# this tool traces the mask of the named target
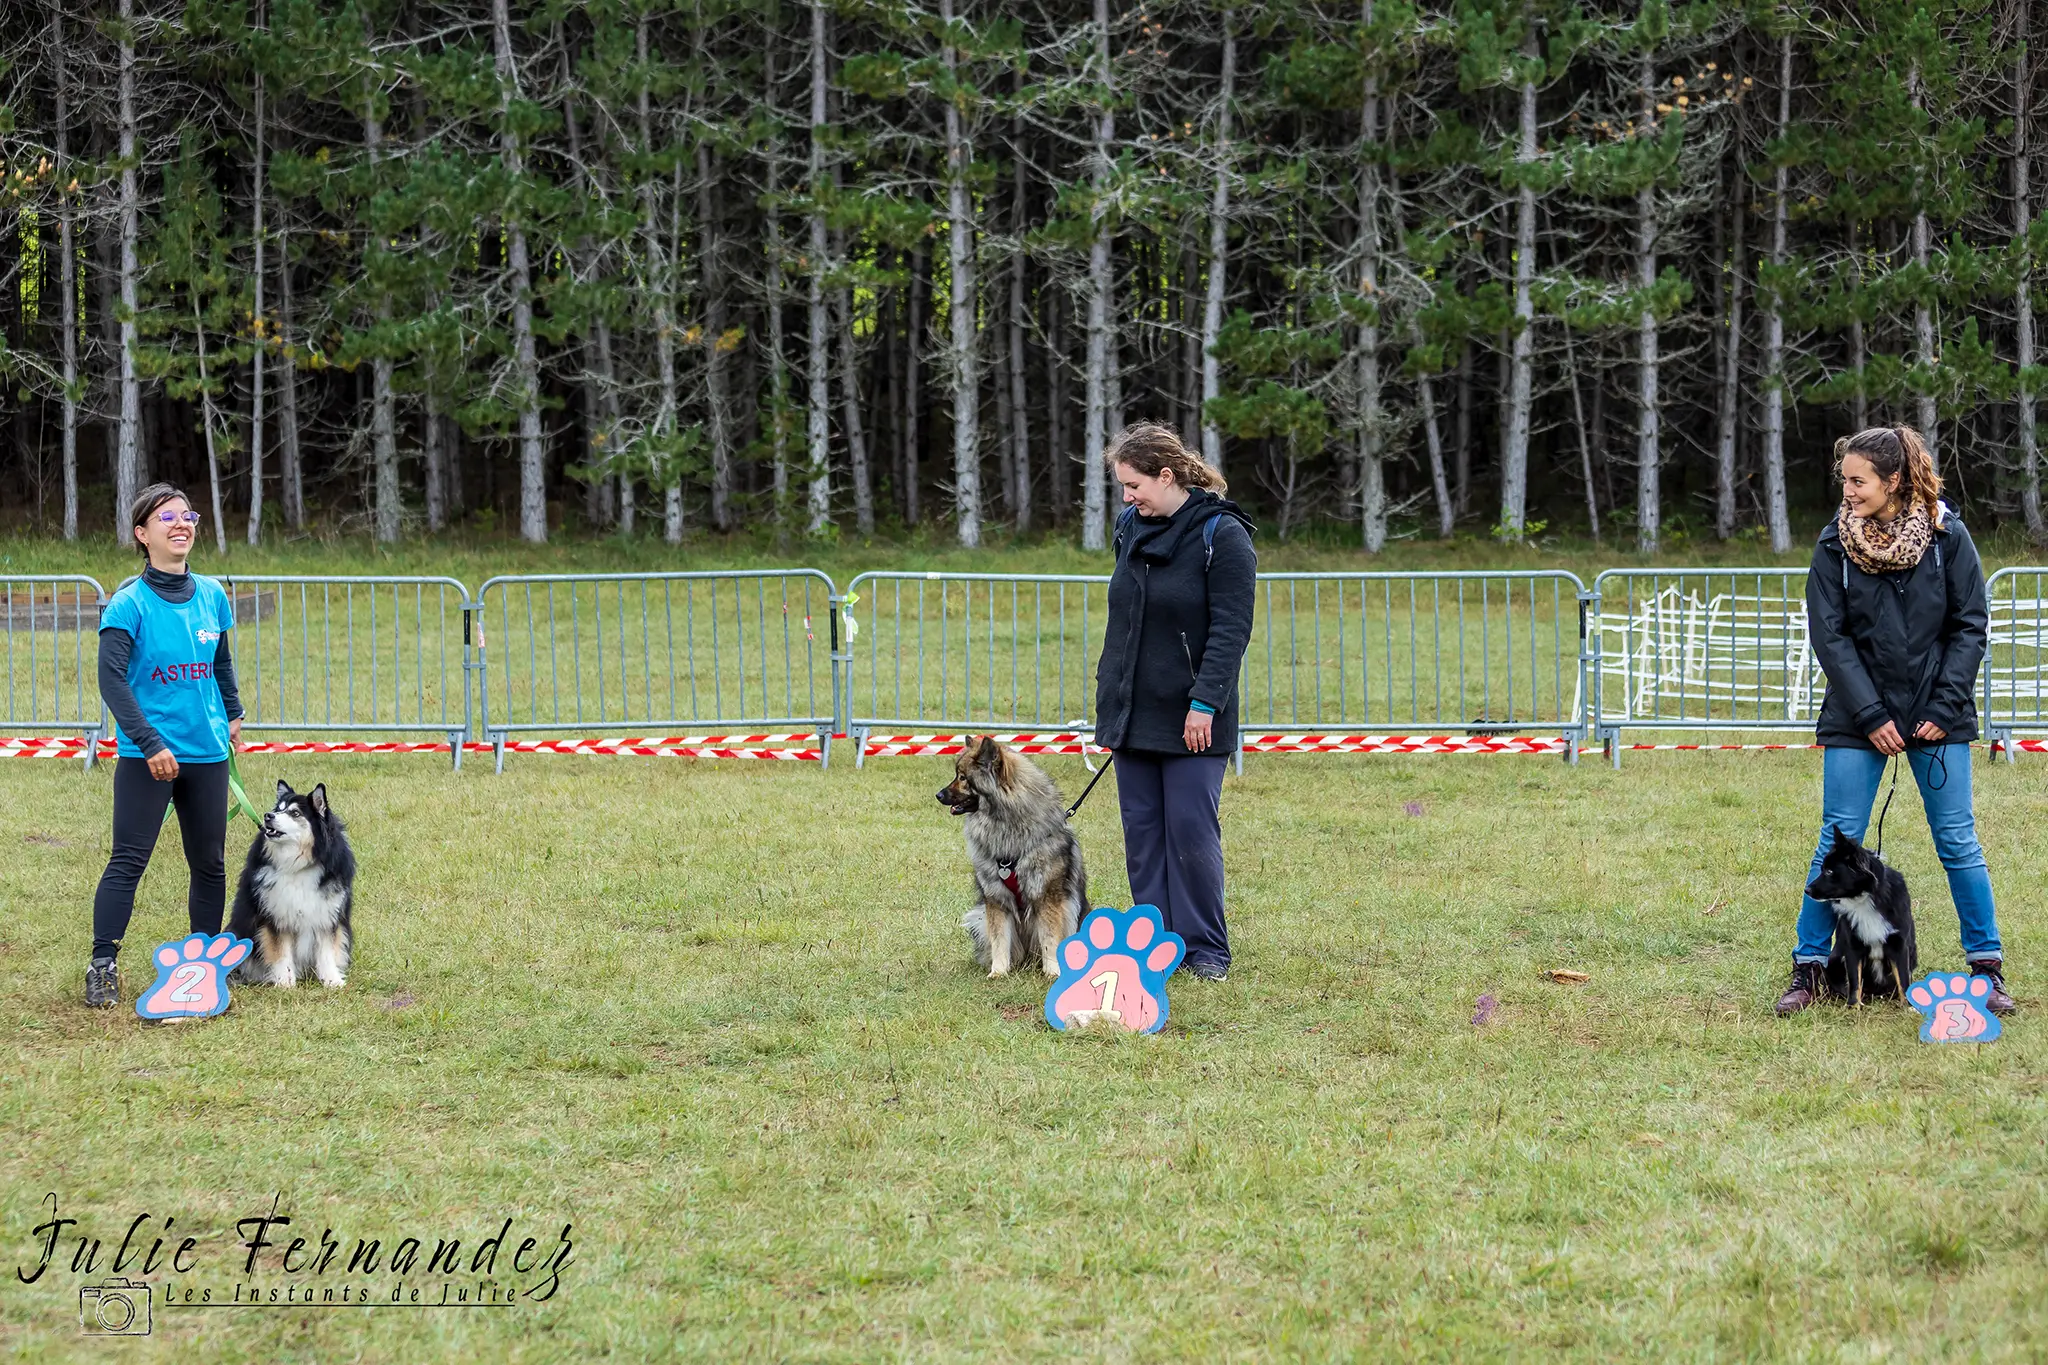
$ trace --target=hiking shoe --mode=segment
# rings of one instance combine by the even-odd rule
[[[1812,1005],[1823,993],[1823,964],[1809,963],[1794,963],[1790,984],[1775,1006],[1776,1014],[1781,1017],[1792,1015]]]
[[[111,957],[92,959],[88,969],[85,988],[85,1003],[89,1008],[110,1009],[119,1003],[119,978],[115,959]]]
[[[1209,982],[1222,982],[1227,979],[1228,963],[1202,962],[1191,962],[1188,969],[1196,979]]]
[[[1987,959],[1969,963],[1971,975],[1987,978],[1990,986],[1990,992],[1984,1003],[1989,1011],[1997,1015],[2010,1015],[2016,1011],[2016,1002],[2007,991],[2003,980],[2001,959]]]

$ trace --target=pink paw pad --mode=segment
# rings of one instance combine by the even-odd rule
[[[1907,999],[1923,1017],[1920,1035],[1922,1041],[1944,1043],[1994,1041],[2002,1032],[2002,1023],[1983,1005],[1990,993],[1990,982],[1984,977],[1959,973],[1934,973],[1909,987]]]
[[[1061,974],[1048,993],[1044,1016],[1055,1029],[1109,1024],[1136,1032],[1155,1032],[1165,1024],[1167,1013],[1165,981],[1184,955],[1184,941],[1166,930],[1155,906],[1139,906],[1127,911],[1099,909],[1089,915],[1080,932],[1064,940],[1058,950]]]
[[[208,1017],[223,1012],[230,1004],[226,983],[226,974],[248,956],[253,946],[249,940],[225,933],[213,935],[193,933],[181,941],[169,941],[159,945],[152,954],[157,976],[150,988],[138,995],[136,1013],[146,1020]]]

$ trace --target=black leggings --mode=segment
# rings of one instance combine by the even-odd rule
[[[228,763],[180,763],[176,778],[167,783],[152,778],[145,759],[119,757],[114,774],[113,851],[94,898],[94,957],[114,957],[132,916],[137,887],[148,865],[163,824],[167,804],[175,803],[185,856],[190,872],[188,910],[191,932],[217,933],[221,928],[225,898],[224,844],[228,815]]]

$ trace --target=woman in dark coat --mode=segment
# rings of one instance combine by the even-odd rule
[[[1168,929],[1185,939],[1187,967],[1200,979],[1223,981],[1231,958],[1226,927],[1219,801],[1226,764],[1237,748],[1238,676],[1251,631],[1256,572],[1250,520],[1222,495],[1225,480],[1165,427],[1147,422],[1123,431],[1107,457],[1126,504],[1118,520],[1104,646],[1098,669],[1096,740],[1114,754],[1132,901],[1158,906]]]
[[[1810,639],[1830,683],[1816,729],[1824,754],[1823,810],[1819,842],[1808,881],[1817,876],[1837,830],[1862,841],[1887,763],[1903,752],[1920,789],[1932,837],[1959,917],[1962,946],[1972,974],[1989,978],[1988,1008],[2011,1013],[1990,878],[1974,825],[1970,742],[1978,736],[1973,688],[1987,645],[1986,587],[1979,557],[1963,523],[1938,500],[1942,485],[1921,437],[1909,427],[1879,427],[1842,439],[1836,450],[1844,497],[1836,518],[1822,533],[1813,558],[1807,593]],[[1809,896],[1802,901],[1791,985],[1775,1007],[1780,1015],[1798,1012],[1819,997],[1834,924],[1832,910]]]

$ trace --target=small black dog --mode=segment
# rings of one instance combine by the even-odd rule
[[[1836,826],[1832,846],[1823,859],[1821,871],[1806,888],[1808,895],[1829,905],[1837,920],[1834,945],[1826,971],[1830,991],[1854,1005],[1862,1005],[1867,986],[1870,994],[1893,991],[1902,1005],[1906,1004],[1906,988],[1917,966],[1917,946],[1909,892],[1904,876]]]

